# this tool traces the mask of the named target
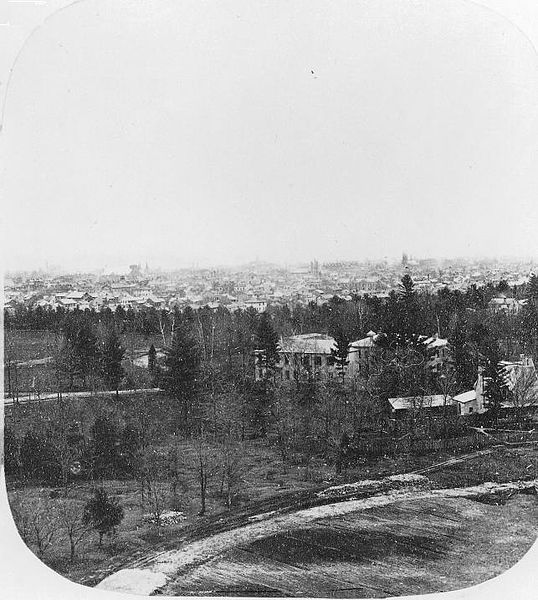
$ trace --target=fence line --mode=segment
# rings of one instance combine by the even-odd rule
[[[351,453],[357,457],[361,456],[371,458],[383,456],[394,456],[400,454],[417,454],[450,450],[480,449],[501,443],[507,443],[538,442],[538,432],[494,432],[486,434],[477,431],[470,434],[451,438],[437,439],[414,439],[406,437],[400,439],[380,438],[356,441],[351,448]]]

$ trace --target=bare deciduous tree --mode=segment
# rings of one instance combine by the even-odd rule
[[[168,486],[165,482],[153,479],[148,479],[146,493],[146,505],[152,518],[153,523],[158,526],[161,526],[162,522],[162,516],[167,507],[169,490]]]
[[[43,557],[47,551],[53,544],[57,537],[58,525],[49,500],[41,498],[31,499],[23,499],[20,494],[12,495],[11,502],[11,507],[14,519],[22,538],[26,542],[29,547],[34,546],[39,557]]]
[[[215,474],[217,470],[217,465],[215,459],[215,451],[203,430],[195,441],[195,445],[199,486],[201,507],[199,513],[200,517],[206,513],[206,504],[208,485],[209,481]]]
[[[524,416],[527,409],[537,404],[538,400],[538,380],[535,368],[531,361],[530,363],[514,366],[509,373],[507,377],[507,385],[510,392],[509,397],[512,401],[514,408],[515,414],[518,424],[521,424]]]
[[[85,522],[84,517],[84,503],[71,498],[63,498],[58,500],[55,506],[55,511],[59,527],[65,534],[69,541],[70,553],[70,561],[74,562],[76,555],[76,548],[84,538],[92,529],[91,525]]]
[[[243,445],[227,438],[220,446],[220,464],[219,466],[221,478],[221,485],[220,492],[225,498],[227,507],[231,508],[232,504],[238,493],[240,486],[243,481],[243,477],[245,470],[245,450]]]

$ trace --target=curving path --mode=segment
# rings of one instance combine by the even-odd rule
[[[131,568],[123,569],[111,575],[98,584],[97,588],[146,595],[159,591],[167,595],[209,594],[319,596],[343,597],[347,595],[377,597],[407,592],[417,594],[417,587],[427,582],[426,590],[454,589],[450,581],[443,583],[443,574],[436,575],[431,563],[463,556],[469,544],[467,528],[477,516],[483,517],[487,532],[493,529],[485,522],[503,515],[504,507],[474,502],[485,497],[505,498],[521,492],[535,493],[537,481],[502,484],[486,484],[465,488],[430,490],[410,481],[412,485],[363,498],[322,505],[286,514],[270,513],[253,516],[248,524],[188,543],[177,549],[161,552]],[[527,528],[528,536],[521,543],[527,548],[536,532]],[[427,563],[420,576],[415,573],[417,559]],[[482,574],[480,564],[472,570],[486,579],[494,573]],[[480,552],[481,557],[491,544],[490,539]],[[458,588],[462,581],[459,575],[455,580]],[[524,502],[536,499],[526,495]],[[402,556],[410,558],[411,562],[402,560]],[[526,505],[517,509],[528,510]]]

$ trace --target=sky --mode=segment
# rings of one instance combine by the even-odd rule
[[[357,260],[400,256],[403,250],[414,256],[537,256],[538,56],[529,38],[506,18],[475,3],[454,1],[363,0],[359,1],[184,1],[82,0],[56,12],[51,9],[67,2],[43,3],[39,17],[10,33],[13,48],[28,37],[0,91],[5,94],[0,145],[4,262],[7,269],[31,269],[53,264],[69,269],[115,268],[137,262],[168,268],[196,265],[235,264],[257,259],[289,264],[308,260]],[[14,24],[23,8],[13,3],[6,20]],[[41,24],[30,36],[31,24]]]

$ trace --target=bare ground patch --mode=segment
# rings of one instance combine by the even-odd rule
[[[194,569],[183,571],[161,590],[168,595],[233,595],[343,597],[385,597],[391,595],[429,593],[459,589],[482,582],[501,573],[515,564],[531,546],[538,532],[538,503],[535,496],[518,495],[510,499],[505,506],[486,505],[464,498],[434,498],[408,499],[386,505],[320,519],[305,527],[288,526],[284,530],[222,553]]]

